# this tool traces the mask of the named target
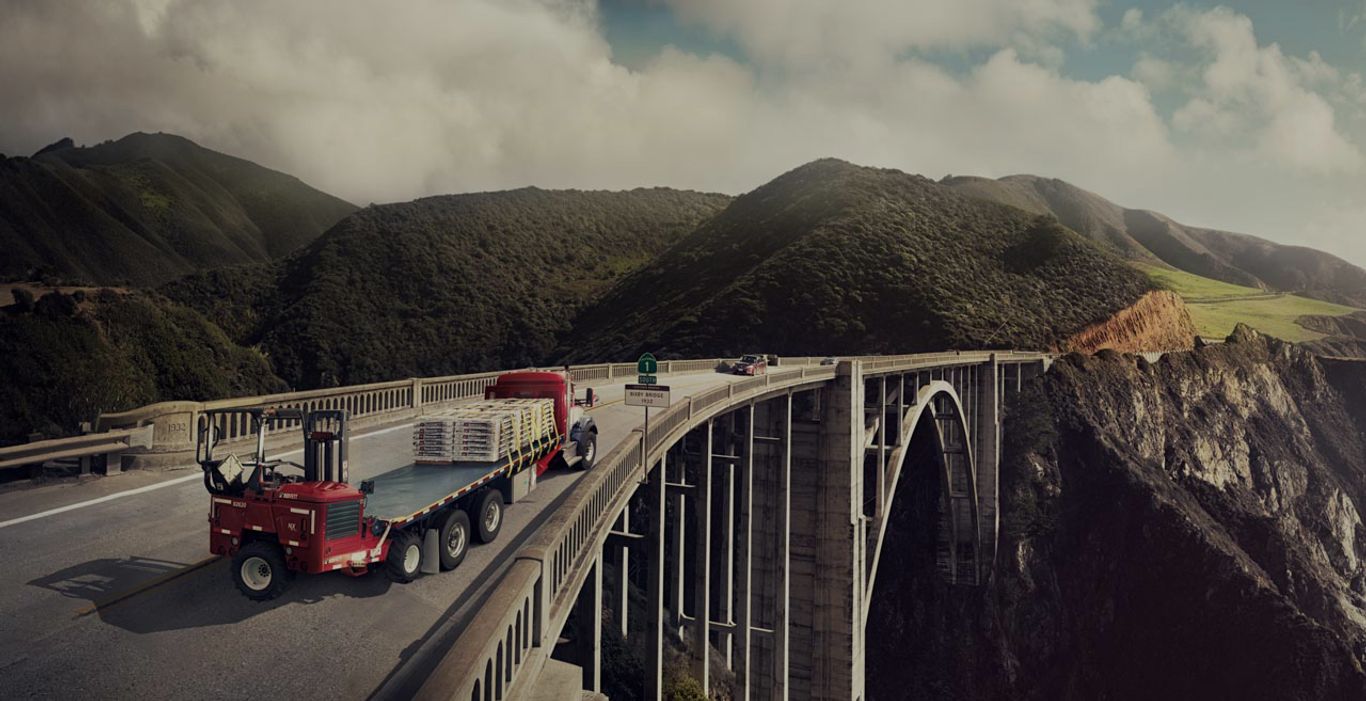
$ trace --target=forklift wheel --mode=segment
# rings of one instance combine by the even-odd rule
[[[485,489],[476,501],[474,510],[471,512],[478,541],[482,543],[491,543],[497,536],[501,529],[503,518],[503,505],[502,494],[498,489]]]
[[[236,587],[247,597],[256,601],[263,601],[275,598],[286,589],[293,573],[287,569],[281,549],[278,545],[259,541],[248,543],[232,558],[231,574]]]
[[[398,583],[404,583],[411,582],[419,576],[421,561],[421,540],[415,532],[409,531],[404,531],[393,537],[386,560],[386,573],[391,580]]]
[[[451,508],[444,521],[439,532],[439,552],[441,569],[450,570],[456,568],[463,560],[469,548],[470,534],[470,521],[467,513],[459,508]]]

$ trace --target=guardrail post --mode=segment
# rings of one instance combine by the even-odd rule
[[[414,378],[411,380],[412,396],[411,405],[413,409],[420,410],[423,405],[422,389],[423,383],[421,378]]]

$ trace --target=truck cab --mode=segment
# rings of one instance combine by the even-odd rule
[[[582,399],[576,397],[574,383],[566,371],[513,371],[499,376],[492,385],[485,390],[485,399],[553,399],[556,423],[563,449],[559,451],[557,460],[538,465],[538,475],[549,468],[553,462],[558,462],[565,467],[580,469],[590,469],[595,460],[598,429],[586,410],[594,404],[593,390],[588,389]]]

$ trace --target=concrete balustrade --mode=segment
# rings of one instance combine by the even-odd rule
[[[126,411],[100,414],[94,425],[98,432],[153,426],[151,443],[131,456],[133,468],[162,467],[192,463],[200,416],[207,410],[263,407],[296,408],[308,411],[324,409],[345,410],[350,414],[351,425],[357,428],[412,419],[425,407],[438,406],[481,397],[501,372],[488,372],[464,375],[410,379],[324,389],[198,402],[164,402]],[[590,386],[593,381],[613,382],[634,381],[636,369],[634,362],[570,366],[568,370],[574,382]],[[250,428],[245,417],[219,417],[220,441],[229,449],[241,448],[250,441]],[[659,374],[712,371],[725,361],[713,358],[694,360],[668,360],[660,362]],[[301,439],[290,430],[298,428],[298,422],[290,420],[272,423],[268,449],[279,450],[295,445]],[[558,370],[566,368],[537,368],[545,370]]]

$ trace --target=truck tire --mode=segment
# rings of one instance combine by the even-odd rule
[[[454,508],[448,514],[444,520],[439,533],[439,545],[440,565],[443,570],[450,570],[456,568],[463,560],[469,548],[470,535],[470,524],[468,515],[462,509]]]
[[[257,601],[273,599],[285,591],[293,574],[287,568],[282,550],[278,544],[256,541],[245,544],[232,559],[231,573],[235,585],[247,598]]]
[[[581,433],[578,445],[578,455],[581,458],[577,465],[578,469],[583,470],[589,470],[594,466],[597,455],[597,447],[596,445],[597,435],[596,431],[586,430]]]
[[[495,489],[485,489],[476,500],[475,507],[471,513],[474,521],[474,529],[477,540],[481,543],[491,543],[497,536],[501,529],[503,518],[503,503],[501,491]]]
[[[393,538],[388,551],[385,570],[388,577],[396,583],[407,583],[412,581],[420,575],[421,555],[421,540],[415,531],[402,531]]]

